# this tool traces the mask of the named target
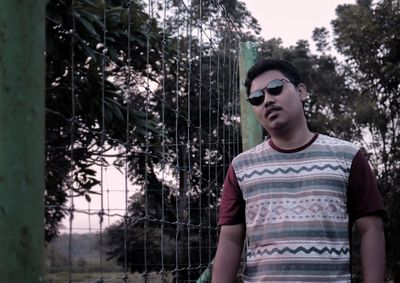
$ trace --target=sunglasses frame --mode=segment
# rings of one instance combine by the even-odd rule
[[[284,79],[275,79],[269,82],[264,88],[260,89],[254,91],[248,96],[247,101],[254,106],[258,106],[262,104],[265,99],[265,91],[269,94],[273,96],[277,96],[281,94],[285,83],[292,83],[287,79],[282,78]]]

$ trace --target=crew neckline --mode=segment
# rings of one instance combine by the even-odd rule
[[[286,153],[293,153],[301,151],[305,149],[310,146],[310,145],[314,143],[314,141],[318,138],[319,134],[318,133],[314,133],[314,135],[312,139],[310,141],[303,145],[297,148],[291,149],[284,149],[280,148],[276,145],[273,143],[272,139],[269,139],[268,142],[271,147],[275,150],[279,152]]]

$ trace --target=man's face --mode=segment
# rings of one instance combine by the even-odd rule
[[[251,84],[250,93],[254,92],[256,90],[263,89],[265,94],[263,102],[257,106],[253,106],[253,110],[257,119],[264,128],[272,135],[289,131],[297,129],[299,124],[305,122],[302,103],[307,98],[307,92],[305,86],[302,84],[295,86],[279,71],[275,70],[271,70],[263,73],[254,79]],[[285,79],[281,93],[277,95],[270,95],[265,89],[270,82],[277,79],[280,80]]]

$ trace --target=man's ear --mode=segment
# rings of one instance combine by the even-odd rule
[[[297,86],[298,92],[300,96],[301,101],[303,101],[303,102],[307,100],[309,95],[309,91],[308,93],[307,88],[305,84],[303,83],[301,83]]]

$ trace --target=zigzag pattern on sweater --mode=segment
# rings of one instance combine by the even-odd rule
[[[277,253],[281,255],[285,253],[296,254],[302,252],[306,253],[307,254],[316,253],[320,255],[326,253],[339,255],[344,254],[342,255],[349,254],[350,250],[349,248],[342,248],[338,250],[339,249],[333,248],[328,249],[330,248],[325,247],[321,249],[314,247],[307,249],[306,248],[301,246],[295,249],[290,248],[286,247],[282,249],[275,248],[271,250],[266,249],[262,250],[258,250],[255,252],[251,252],[247,253],[247,257],[262,256],[267,254],[270,255]]]
[[[330,164],[325,164],[324,166],[314,165],[310,167],[303,166],[298,169],[296,169],[292,167],[290,167],[284,170],[285,169],[280,168],[274,169],[276,170],[265,169],[261,171],[255,170],[250,173],[251,174],[246,174],[246,173],[241,176],[237,176],[238,181],[242,182],[243,181],[247,178],[247,179],[252,177],[255,175],[261,176],[267,173],[268,174],[274,175],[278,173],[288,174],[289,173],[299,173],[303,171],[310,172],[314,171],[312,170],[317,170],[322,171],[329,168],[330,169],[334,171],[336,171],[340,170],[345,173],[349,170],[340,165],[334,166]]]

